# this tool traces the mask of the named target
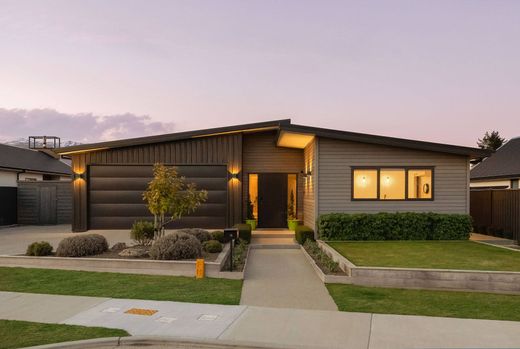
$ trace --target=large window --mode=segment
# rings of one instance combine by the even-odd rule
[[[433,168],[383,167],[385,168],[354,168],[352,171],[352,200],[433,200]]]

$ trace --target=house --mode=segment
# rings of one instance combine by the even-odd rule
[[[176,166],[181,174],[208,192],[208,199],[195,213],[176,222],[172,227],[190,226],[208,228],[222,228],[244,221],[248,199],[253,202],[259,228],[286,227],[287,204],[292,192],[295,198],[297,215],[306,225],[313,227],[319,214],[335,212],[425,211],[469,214],[469,160],[488,156],[489,152],[481,149],[318,128],[292,124],[290,120],[273,121],[75,146],[57,149],[57,153],[70,156],[74,173],[73,190],[73,230],[129,228],[133,221],[150,217],[141,196],[152,176],[152,165],[157,162]]]
[[[472,189],[519,189],[520,171],[520,137],[516,137],[508,141],[504,144],[493,154],[472,168],[470,177],[471,179],[470,185]]]
[[[0,145],[0,225],[9,225],[18,223],[17,214],[18,194],[20,183],[29,182],[58,181],[70,181],[72,173],[70,166],[64,163],[57,158],[43,152],[1,144]]]

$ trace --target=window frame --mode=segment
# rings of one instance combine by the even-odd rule
[[[435,195],[435,166],[396,166],[351,166],[351,201],[376,201],[381,202],[404,201],[434,201]],[[405,170],[405,195],[404,199],[381,199],[381,187],[380,189],[381,171],[387,169]],[[354,198],[354,170],[377,170],[377,198]],[[409,170],[431,170],[431,182],[432,184],[430,190],[431,194],[431,198],[408,198],[408,186]]]

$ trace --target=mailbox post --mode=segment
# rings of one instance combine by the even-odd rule
[[[230,242],[230,271],[233,271],[233,253],[234,243],[235,241],[238,237],[238,229],[234,228],[226,228],[228,229],[224,229],[224,241],[226,242]]]

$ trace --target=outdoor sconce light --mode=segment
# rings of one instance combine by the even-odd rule
[[[306,177],[308,177],[312,176],[312,173],[310,169],[309,169],[306,174]]]
[[[73,179],[75,180],[80,179],[85,179],[86,177],[85,173],[74,173],[73,175]]]
[[[233,179],[237,179],[238,181],[238,173],[231,173],[230,178]]]

